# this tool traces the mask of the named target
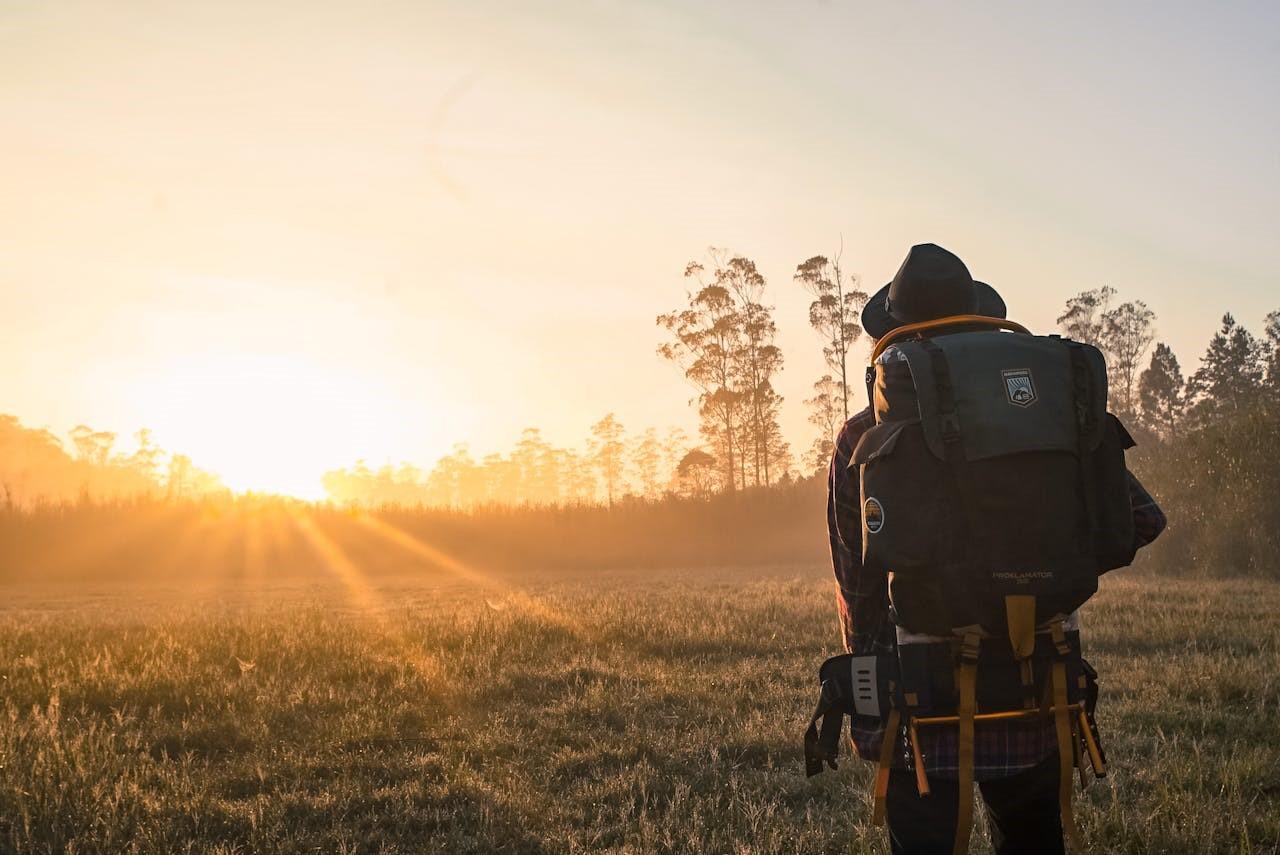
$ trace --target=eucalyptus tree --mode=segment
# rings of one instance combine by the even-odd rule
[[[1112,396],[1116,403],[1117,411],[1132,415],[1137,411],[1135,395],[1141,361],[1155,337],[1154,325],[1155,313],[1141,300],[1124,302],[1102,315],[1104,350],[1108,358],[1109,377]]]
[[[655,499],[661,494],[662,486],[661,469],[663,457],[663,448],[658,439],[656,428],[647,428],[630,450],[631,463],[637,479],[639,490],[646,499]]]
[[[814,397],[804,400],[809,409],[808,421],[819,429],[819,436],[815,438],[806,459],[811,471],[819,471],[827,466],[834,452],[834,440],[843,422],[842,415],[843,386],[828,373],[813,384]]]
[[[824,356],[828,365],[839,380],[841,408],[844,420],[848,421],[850,386],[848,372],[848,358],[851,349],[863,333],[860,323],[860,314],[869,296],[857,287],[857,279],[851,276],[846,282],[840,263],[841,254],[837,253],[832,259],[820,255],[812,257],[797,266],[794,278],[814,299],[810,305],[809,318],[811,326],[822,336]]]
[[[611,507],[622,486],[625,462],[624,453],[624,429],[613,413],[609,413],[591,427],[591,459],[602,479],[605,488],[607,503]]]
[[[772,484],[772,470],[780,432],[777,415],[782,399],[773,387],[772,379],[783,367],[783,355],[775,340],[777,331],[772,308],[763,304],[766,281],[754,262],[742,256],[735,256],[726,260],[719,257],[715,277],[726,286],[735,298],[740,326],[740,341],[735,353],[737,382],[745,407],[745,440],[739,447],[750,450],[754,484]],[[739,465],[745,468],[745,459],[740,456]]]
[[[658,354],[678,365],[686,378],[698,390],[697,403],[701,422],[700,431],[717,453],[717,463],[722,467],[725,488],[733,492],[737,483],[739,420],[743,399],[737,383],[742,319],[733,293],[716,270],[709,276],[705,265],[695,261],[687,265],[683,276],[695,286],[687,294],[687,307],[658,316],[656,323],[673,337],[658,348]]]
[[[1098,347],[1106,357],[1111,397],[1118,411],[1133,417],[1138,409],[1136,397],[1141,363],[1155,336],[1155,314],[1141,299],[1112,305],[1118,293],[1114,287],[1105,286],[1100,288],[1082,292],[1069,299],[1057,323],[1068,338]]]

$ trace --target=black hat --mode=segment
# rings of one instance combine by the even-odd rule
[[[979,315],[998,318],[1006,317],[1005,302],[991,286],[973,279],[962,260],[949,251],[934,244],[920,244],[912,247],[893,280],[870,298],[862,313],[862,326],[869,335],[877,339],[898,326],[957,315]]]

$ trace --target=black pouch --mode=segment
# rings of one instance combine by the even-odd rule
[[[897,658],[889,654],[867,655],[844,654],[827,659],[819,669],[820,696],[804,738],[806,772],[809,777],[820,773],[825,765],[836,770],[839,751],[839,744],[845,716],[863,720],[869,725],[884,720],[890,710],[897,681]]]

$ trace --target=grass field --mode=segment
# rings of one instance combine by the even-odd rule
[[[152,852],[346,851],[351,852],[886,852],[882,831],[868,826],[867,766],[856,763],[806,781],[799,740],[814,698],[817,664],[838,650],[831,585],[824,567],[541,578],[507,589],[422,580],[370,583],[339,573],[340,582],[255,589],[6,588],[0,613],[0,849],[5,851]],[[1170,581],[1148,575],[1115,576],[1085,612],[1086,652],[1104,678],[1100,717],[1114,773],[1076,799],[1084,835],[1099,852],[1271,852],[1280,844],[1280,585]]]

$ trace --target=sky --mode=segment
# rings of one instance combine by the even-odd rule
[[[316,496],[321,472],[358,460],[432,462],[462,440],[477,454],[508,450],[525,426],[539,426],[552,443],[576,446],[607,411],[632,430],[675,425],[695,433],[690,387],[654,353],[662,337],[653,319],[685,300],[684,266],[714,245],[753,258],[767,278],[787,364],[779,379],[785,432],[798,452],[814,438],[802,402],[824,369],[819,339],[807,326],[808,297],[791,279],[801,260],[842,247],[844,266],[872,289],[888,281],[912,243],[939,242],[1002,292],[1015,319],[1047,332],[1070,294],[1107,284],[1152,306],[1160,334],[1190,371],[1226,310],[1255,330],[1280,300],[1280,7],[1273,3],[1024,4],[653,2],[47,2],[0,0],[0,409],[61,433],[81,422],[126,436],[142,426],[235,486]]]

